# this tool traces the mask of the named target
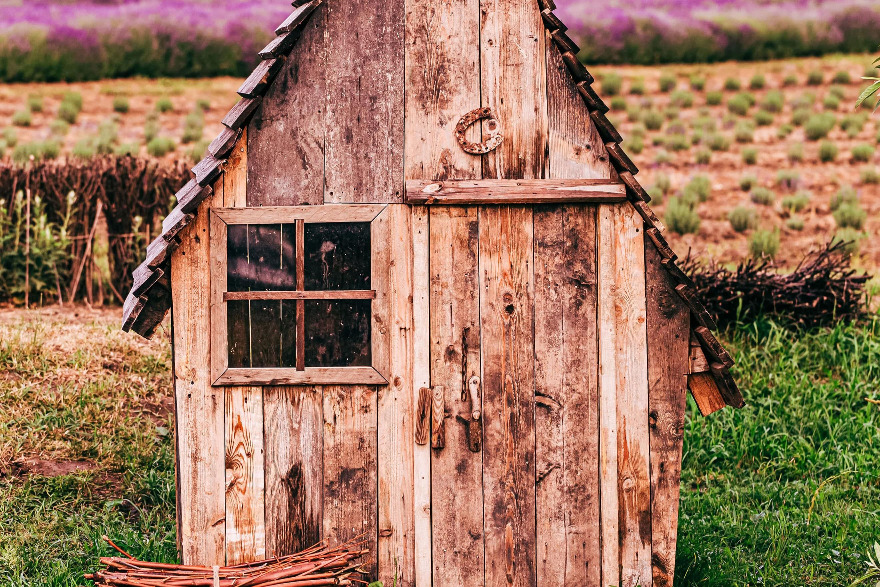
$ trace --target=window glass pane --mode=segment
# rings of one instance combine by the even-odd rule
[[[370,224],[366,222],[354,223],[305,223],[304,264],[305,290],[357,290],[370,289]]]
[[[296,301],[292,300],[233,300],[227,302],[228,343],[229,355],[228,364],[229,368],[270,367],[295,367]]]
[[[295,263],[295,228],[293,224],[274,224],[272,225],[228,225],[227,230],[227,291],[237,291],[296,290]]]
[[[239,368],[250,367],[250,330],[248,301],[227,301],[227,327],[228,349],[228,367],[233,368]]]
[[[370,327],[371,317],[370,300],[306,300],[305,305],[305,366],[311,367],[369,366],[371,362]]]

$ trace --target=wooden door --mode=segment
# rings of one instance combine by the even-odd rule
[[[600,585],[599,497],[598,364],[596,261],[596,206],[537,206],[431,207],[429,222],[430,244],[430,341],[431,384],[435,392],[442,391],[445,437],[431,449],[432,574],[434,586],[516,585]]]

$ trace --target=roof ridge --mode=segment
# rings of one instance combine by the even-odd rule
[[[576,56],[580,47],[566,34],[567,26],[553,12],[556,7],[553,0],[537,0],[543,22],[553,42],[559,50],[566,68],[572,77],[589,113],[590,118],[602,139],[613,167],[626,187],[627,199],[641,217],[647,227],[645,231],[661,256],[661,264],[677,284],[675,290],[689,309],[696,325],[692,329],[706,356],[710,358],[712,374],[727,404],[738,408],[744,406],[744,401],[729,371],[734,361],[711,331],[717,329],[717,325],[701,300],[695,284],[676,263],[677,256],[661,233],[666,229],[648,205],[651,198],[635,177],[639,170],[621,146],[623,138],[605,114],[610,110],[592,86],[594,78]]]

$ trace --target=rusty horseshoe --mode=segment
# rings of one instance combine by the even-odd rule
[[[495,149],[502,143],[503,139],[500,124],[489,107],[482,107],[471,111],[466,114],[460,119],[456,125],[454,133],[455,137],[462,149],[468,153],[476,155],[486,154]],[[487,140],[477,143],[469,141],[465,138],[465,132],[470,126],[480,120],[487,120],[485,127],[488,132],[489,136]]]

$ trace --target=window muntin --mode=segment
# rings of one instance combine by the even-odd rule
[[[222,262],[212,262],[212,332],[212,373],[215,384],[260,383],[379,383],[385,381],[372,366],[374,330],[372,301],[377,294],[372,289],[372,237],[371,222],[384,206],[353,206],[350,214],[344,204],[303,210],[299,208],[212,209],[212,246],[222,251]]]

